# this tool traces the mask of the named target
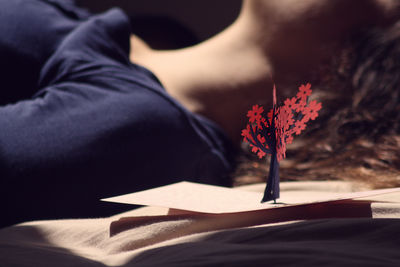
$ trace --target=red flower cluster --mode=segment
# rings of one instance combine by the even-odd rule
[[[268,154],[276,152],[278,161],[285,158],[286,144],[292,143],[293,139],[293,134],[299,135],[306,127],[306,123],[310,120],[315,120],[318,115],[318,111],[322,108],[322,104],[314,100],[308,103],[308,97],[312,94],[311,85],[308,83],[299,87],[299,91],[295,97],[285,100],[283,105],[279,107],[274,106],[269,112],[266,117],[263,116],[264,108],[258,105],[254,105],[247,115],[249,119],[249,123],[246,128],[242,130],[243,140],[249,143],[252,148],[252,152],[256,153],[261,158]],[[274,88],[274,97],[275,95],[275,86]]]

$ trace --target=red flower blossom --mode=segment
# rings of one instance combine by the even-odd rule
[[[307,105],[307,98],[301,98],[299,102],[296,107],[295,111],[299,113],[300,112],[302,112],[303,113],[305,109],[305,108]]]
[[[302,121],[298,121],[300,120],[296,121],[293,129],[297,136],[298,135],[302,132],[300,131],[302,131],[306,128],[306,124]]]
[[[267,154],[261,150],[259,150],[257,154],[260,159],[262,158]]]
[[[257,105],[253,105],[252,110],[248,111],[247,115],[249,118],[249,122],[252,123],[257,122],[262,119],[262,115],[261,115],[264,111],[263,107]]]
[[[252,152],[257,154],[260,159],[266,155],[267,154],[258,147],[251,145],[249,145],[253,148],[251,150]]]
[[[278,118],[280,127],[282,127],[284,131],[288,130],[289,128],[294,122],[292,110],[285,106],[284,106],[278,109]]]
[[[286,157],[286,153],[285,155],[286,149],[286,145],[283,143],[281,146],[277,147],[277,157],[278,161],[280,161]]]
[[[293,140],[293,136],[291,135],[287,135],[286,138],[286,143],[288,144],[292,144]]]
[[[286,136],[289,136],[295,134],[295,129],[294,131],[295,127],[294,126],[286,132]]]
[[[309,103],[309,104],[306,111],[307,114],[311,120],[315,120],[318,115],[318,111],[322,108],[322,104],[319,102],[318,104],[316,100],[314,100]]]
[[[311,84],[309,83],[305,84],[307,85],[301,85],[299,88],[299,92],[297,94],[297,98],[301,99],[305,99],[309,96],[311,95],[312,91],[310,88],[311,88]]]
[[[259,129],[262,129],[262,125],[268,125],[266,124],[266,120],[263,116],[261,119],[257,121],[257,127],[259,127]]]
[[[289,98],[284,101],[284,106],[290,110],[297,109],[297,101],[298,99],[294,97],[290,99]]]
[[[250,141],[254,142],[254,140],[251,135],[250,130],[250,125],[248,125],[247,124],[246,129],[243,129],[241,135],[242,137],[243,135],[243,140],[244,142],[248,142],[249,139]]]

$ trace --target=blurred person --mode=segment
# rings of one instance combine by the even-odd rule
[[[131,35],[131,25],[126,15],[120,9],[112,9],[101,14],[93,15],[75,6],[72,1],[17,0],[13,1],[0,0],[1,12],[0,41],[2,89],[0,93],[0,198],[5,214],[1,226],[28,220],[79,217],[107,216],[126,209],[126,207],[100,202],[101,198],[127,193],[184,180],[229,186],[240,139],[240,131],[245,121],[245,112],[255,103],[270,104],[273,77],[281,96],[289,95],[302,82],[312,81],[324,64],[334,61],[333,56],[343,51],[343,44],[352,36],[361,33],[363,29],[389,27],[396,19],[397,4],[393,1],[366,0],[357,2],[353,1],[244,1],[241,13],[235,22],[224,31],[212,38],[192,47],[171,51],[153,51],[139,38]]]

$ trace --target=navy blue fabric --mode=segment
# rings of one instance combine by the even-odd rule
[[[184,180],[188,180],[214,184],[228,184],[227,176],[232,169],[231,145],[216,125],[206,119],[189,112],[168,95],[155,76],[148,70],[129,61],[129,47],[130,25],[127,16],[119,9],[113,9],[103,14],[87,17],[83,11],[77,11],[60,1],[18,0],[0,0],[0,77],[2,81],[0,115],[0,202],[3,212],[1,225],[36,219],[104,216],[127,209],[121,205],[99,202],[100,198],[109,197]]]

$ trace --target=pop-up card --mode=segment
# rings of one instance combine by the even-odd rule
[[[372,218],[371,202],[376,201],[370,199],[380,195],[390,195],[400,193],[400,188],[395,188],[358,192],[346,193],[326,192],[322,195],[307,194],[302,197],[285,194],[280,199],[281,204],[275,204],[270,202],[260,203],[262,192],[253,192],[230,188],[187,182],[182,182],[143,191],[110,198],[102,200],[112,202],[168,208],[168,214],[145,216],[130,216],[120,218],[110,224],[110,236],[137,227],[154,223],[182,220],[186,222],[174,230],[179,235],[224,229],[228,229],[274,223],[301,220],[336,218]]]
[[[246,127],[242,132],[243,139],[260,158],[270,154],[271,156],[269,172],[264,193],[244,191],[234,188],[229,188],[189,182],[182,182],[134,193],[103,199],[103,201],[169,208],[168,215],[157,216],[125,217],[113,222],[110,227],[110,236],[131,228],[152,222],[156,222],[168,220],[189,219],[193,221],[190,227],[181,231],[198,232],[249,226],[293,220],[328,218],[346,218],[371,217],[371,196],[400,192],[400,188],[396,188],[348,193],[326,193],[322,196],[313,194],[302,197],[290,195],[280,195],[279,161],[286,157],[286,145],[292,143],[294,135],[298,135],[305,129],[308,122],[316,119],[321,108],[322,104],[315,100],[309,101],[312,92],[311,85],[309,83],[300,86],[296,96],[285,100],[282,105],[277,104],[275,85],[273,89],[273,105],[267,114],[262,106],[256,105],[247,113],[248,123]],[[279,203],[275,202],[279,197]]]
[[[268,203],[260,203],[261,193],[248,191],[232,188],[202,184],[185,181],[156,188],[114,197],[103,199],[104,201],[128,204],[162,207],[185,211],[214,214],[237,213],[261,210],[285,208],[285,207],[319,203],[333,202],[363,198],[387,193],[400,192],[400,188],[381,189],[369,191],[345,193],[339,193],[333,192],[330,194],[312,196],[308,195],[307,197],[303,198],[284,196],[280,198],[280,204]]]

